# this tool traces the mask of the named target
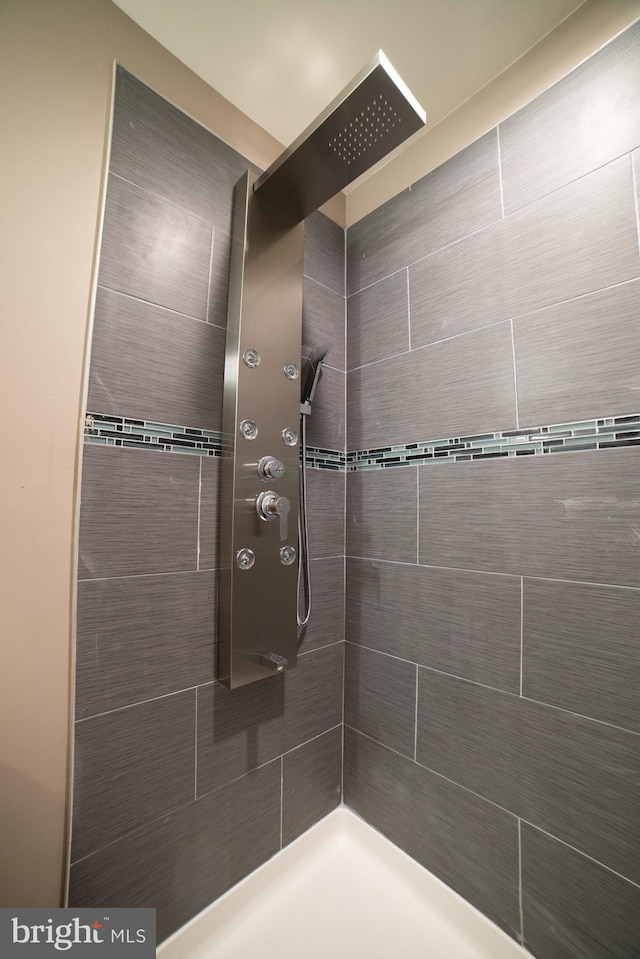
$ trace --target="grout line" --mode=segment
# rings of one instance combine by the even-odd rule
[[[416,565],[420,565],[419,561],[420,549],[420,479],[419,470],[416,468]]]
[[[544,582],[565,583],[583,586],[594,586],[602,588],[613,589],[638,590],[640,587],[617,584],[602,583],[593,581],[580,581],[576,580],[547,577],[536,576],[528,574],[526,578],[538,580]]]
[[[559,186],[547,193],[511,210],[508,215],[503,214],[503,218],[494,219],[468,234],[464,234],[410,263],[405,265],[409,267],[423,262],[431,257],[476,235],[494,228],[525,210],[575,184],[623,158],[624,153],[612,159],[605,162],[570,181]],[[381,281],[401,272],[402,267],[376,279],[349,293],[350,296],[360,292]],[[502,178],[501,180],[501,203],[502,201]],[[568,302],[579,297],[572,297]],[[550,306],[558,304],[547,304]]]
[[[212,272],[215,236],[215,227],[211,225],[211,236],[210,251],[209,266],[207,288],[207,296],[205,316],[205,322],[208,323],[211,292]]]
[[[346,647],[345,647],[342,664],[342,699],[341,722],[342,737],[341,746],[341,802],[344,802],[344,746],[345,712],[346,690],[346,671],[347,667],[346,658]],[[346,609],[346,601],[345,606]]]
[[[139,578],[164,577],[169,576],[189,575],[198,572],[218,572],[217,567],[212,568],[204,568],[198,570],[194,568],[157,573],[143,573],[125,574],[107,577],[98,577],[78,578],[78,582],[84,582],[89,583],[108,582],[120,580],[127,580]]]
[[[502,218],[506,218],[505,217],[503,186],[503,179],[501,157],[501,149],[499,123],[496,125],[497,141],[497,153],[499,177],[500,199]]]
[[[417,740],[418,718],[418,686],[419,668],[416,664],[416,672],[415,695],[415,715],[414,738],[414,761],[417,762]]]
[[[386,361],[397,357],[409,355],[412,349],[408,349],[393,353],[385,357],[354,367],[348,368],[346,373],[352,373],[369,367],[375,365],[377,365]],[[421,347],[418,349],[422,349],[425,347]]]
[[[419,564],[402,561],[385,559],[377,557],[361,556],[348,554],[346,558],[360,562],[379,563],[415,568],[417,564],[423,569],[431,569],[470,573],[480,576],[499,576],[513,579],[518,578],[521,574],[509,573],[473,568],[441,566],[430,564]],[[593,581],[576,580],[548,577],[537,576],[530,574],[526,574],[526,578],[543,582],[564,583],[582,586],[593,586],[601,588],[631,590],[638,590],[640,587],[617,584],[604,583]],[[172,575],[170,574],[149,574],[153,575]]]
[[[534,316],[539,313],[602,293],[617,289],[633,283],[637,283],[640,279],[640,274],[626,280],[589,290],[570,297],[548,303],[541,307],[521,313],[515,313],[511,318],[505,317],[483,326],[460,332],[412,349],[412,351],[419,350],[464,336],[470,333],[474,333],[491,328],[514,319]],[[348,372],[378,363],[396,356],[403,355],[410,351],[405,351],[373,361],[368,364],[348,370]],[[399,269],[396,273],[402,272]]]
[[[319,560],[342,559],[345,553],[341,554],[337,554],[323,555],[315,556],[311,557],[311,562]]]
[[[539,826],[521,817],[521,822],[530,827],[535,829],[545,835],[589,860],[602,868],[635,887],[640,889],[640,883],[633,880],[597,859],[575,846],[561,839]]]
[[[523,692],[523,654],[524,632],[524,577],[521,575],[520,594],[520,695],[522,698]]]
[[[347,300],[365,291],[370,289],[374,286],[402,273],[404,270],[408,269],[409,263],[408,265],[400,267],[392,272],[372,281],[364,286],[350,293],[346,293],[346,298]]]
[[[636,730],[603,720],[596,717],[581,713],[541,700],[534,699],[531,697],[522,695],[522,700],[528,702],[561,712],[589,722],[615,729],[628,735],[636,736],[640,737],[640,730]],[[514,695],[508,693],[506,695]]]
[[[341,804],[345,803],[344,802],[344,761],[345,739],[345,727],[344,722],[341,725],[342,736],[341,745]],[[343,698],[343,710],[344,708],[344,696]]]
[[[344,293],[341,293],[330,286],[326,284],[314,277],[308,274],[303,273],[303,277],[308,280],[336,295],[336,296],[340,298],[344,298]]]
[[[509,318],[503,319],[478,327],[448,336],[417,347],[412,347],[408,350],[400,351],[347,370],[347,372],[353,372],[371,367],[399,357],[409,355],[409,353],[416,353],[453,340],[461,337],[479,333],[510,322]]]
[[[216,324],[209,324],[201,318],[172,309],[154,301],[145,299],[130,293],[100,284],[97,284],[97,289],[113,293],[143,304],[151,306],[164,312],[211,326]],[[217,326],[218,330],[224,328]]]
[[[412,763],[422,769],[461,790],[465,793],[470,794],[513,818],[517,818],[513,812],[505,807],[446,776],[433,768],[412,759],[405,754],[400,752],[396,749],[378,740],[374,737],[355,728],[347,725],[347,727],[352,731],[400,757],[406,761]]]
[[[75,719],[75,724],[87,722],[97,718],[149,703],[154,702],[174,696],[181,695],[192,690],[196,691],[198,687],[194,686],[184,688],[132,703],[127,704],[87,716]],[[211,682],[199,684],[203,686],[212,684]]]
[[[487,689],[500,693],[511,695],[519,695],[508,690],[469,679],[463,676],[430,666],[424,663],[417,663],[404,657],[390,653],[362,644],[353,642],[350,640],[345,640],[346,644],[382,656],[414,666],[426,669],[432,672],[462,681]]]
[[[212,221],[203,218],[188,208],[179,204],[163,195],[139,184],[116,172],[110,167],[108,175],[131,185],[141,192],[160,200],[164,203],[182,212],[208,226],[213,226]]]
[[[406,278],[407,300],[407,313],[408,331],[409,351],[413,350],[412,349],[411,326],[410,285],[409,280],[409,269],[410,268],[406,267]]]
[[[412,665],[416,665],[432,673],[448,677],[458,681],[495,692],[501,695],[516,698],[581,719],[604,726],[618,730],[632,736],[640,736],[640,731],[632,729],[572,710],[542,700],[524,696],[519,693],[477,681],[464,676],[439,669],[424,663],[418,663],[414,661],[361,644],[346,640],[346,644],[386,657]]]
[[[198,689],[196,686],[195,695],[195,746],[194,750],[195,764],[194,789],[194,801],[197,797],[198,763]]]
[[[281,778],[280,787],[280,849],[284,848],[283,847],[283,790],[284,768],[283,764],[284,756],[281,756],[280,759]]]
[[[298,659],[308,655],[327,649],[340,645],[345,641],[341,639],[334,642],[328,643],[322,646],[318,647],[314,647],[311,649],[298,651]]]
[[[349,724],[345,724],[345,729],[348,729],[386,749],[410,763],[414,763],[415,761],[405,753],[403,753],[398,750],[379,740],[367,733],[362,732],[361,730]],[[417,766],[422,764],[416,763]],[[428,767],[421,767],[426,769]]]
[[[152,825],[160,822],[192,805],[195,801],[191,799],[179,805],[166,810],[161,814],[127,831],[104,845],[93,850],[89,853],[70,863],[72,866],[86,860],[123,840],[133,836]],[[276,762],[279,757],[275,757],[228,781],[199,797],[196,801],[199,802],[253,774]]]
[[[631,163],[632,183],[636,220],[638,243],[638,250],[640,256],[640,213],[638,196],[639,190],[639,186],[636,179],[634,156],[632,152],[630,155]]]
[[[518,829],[518,881],[519,903],[520,925],[520,940],[522,945],[524,945],[524,928],[523,907],[522,884],[522,859],[521,820],[519,817],[517,821]]]
[[[341,721],[333,726],[328,728],[299,744],[281,754],[282,757],[289,755],[306,746],[318,739],[342,727]]]
[[[555,841],[568,848],[633,886],[640,889],[640,884],[596,859],[577,847],[570,844],[539,826],[515,814],[509,809],[471,789],[453,780],[434,769],[417,761],[415,765],[431,773],[440,779],[473,796],[524,824],[533,828]],[[402,758],[408,762],[413,762],[409,757],[390,746],[381,742],[374,737],[351,726],[346,726],[353,732]]]
[[[475,791],[453,780],[434,769],[416,761],[416,765],[466,793],[475,797],[508,815],[538,831],[587,859],[631,885],[640,889],[640,884],[596,859],[577,847],[570,844],[537,825],[521,817],[516,816],[512,811]],[[347,728],[366,739],[395,754],[408,762],[413,761],[404,754],[354,727],[348,726]]]
[[[202,457],[199,463],[198,492],[197,521],[196,550],[196,570],[200,570],[200,530],[201,508],[202,475]]]
[[[512,356],[513,363],[514,385],[515,417],[516,415],[516,429],[520,428],[519,418],[518,401],[517,378],[516,358],[514,333],[513,318],[510,321],[511,334]]]

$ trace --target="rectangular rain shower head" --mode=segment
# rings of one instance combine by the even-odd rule
[[[254,194],[277,206],[292,223],[301,221],[406,140],[427,123],[425,113],[383,53],[379,51],[361,72],[255,183]]]

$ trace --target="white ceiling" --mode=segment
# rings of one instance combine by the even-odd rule
[[[428,127],[432,127],[515,61],[578,7],[584,0],[115,0],[118,6],[203,79],[286,146],[297,137],[381,47],[427,112]]]

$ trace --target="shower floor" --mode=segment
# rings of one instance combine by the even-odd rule
[[[346,808],[340,807],[192,920],[159,947],[157,954],[160,959],[337,959],[505,959],[523,959],[531,956],[464,900]]]

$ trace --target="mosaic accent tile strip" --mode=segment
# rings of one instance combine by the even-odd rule
[[[367,470],[494,458],[606,449],[640,445],[640,413],[579,422],[525,428],[347,452],[307,446],[307,465],[312,468],[339,471]],[[132,447],[205,456],[222,456],[222,434],[217,432],[96,413],[87,413],[85,419],[85,442],[106,445]]]
[[[582,450],[599,450],[640,444],[640,414],[635,414],[580,422],[518,429],[466,436],[349,452],[346,458],[347,471],[376,469],[445,462],[458,462],[494,458],[557,453]]]
[[[306,459],[308,467],[315,468],[342,471],[346,470],[347,453],[342,452],[307,446],[307,455]]]
[[[132,447],[205,456],[221,456],[222,446],[222,434],[218,432],[140,420],[97,413],[86,412],[84,438],[87,443],[124,447]]]
[[[85,416],[84,440],[88,443],[113,446],[141,448],[169,452],[174,452],[206,456],[222,456],[222,433],[218,432],[116,416],[93,412],[87,412]],[[346,453],[322,448],[307,447],[307,464],[312,468],[343,471],[346,469]]]

